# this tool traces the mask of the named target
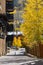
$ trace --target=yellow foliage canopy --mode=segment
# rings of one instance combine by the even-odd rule
[[[22,16],[24,20],[24,23],[22,24],[20,29],[22,30],[20,31],[23,31],[25,38],[24,36],[24,41],[28,43],[29,46],[29,43],[36,41],[40,42],[41,40],[40,36],[41,34],[41,29],[43,29],[42,26],[43,28],[43,23],[42,25],[43,19],[43,1],[41,0],[27,0],[27,3],[25,3],[26,7],[25,5],[23,16]]]
[[[20,37],[17,38],[15,37],[14,36],[13,43],[12,42],[13,46],[20,47],[22,46],[21,42]]]

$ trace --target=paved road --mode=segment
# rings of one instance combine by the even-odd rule
[[[4,56],[0,57],[0,65],[43,65],[43,61],[41,59],[33,58],[26,56]]]

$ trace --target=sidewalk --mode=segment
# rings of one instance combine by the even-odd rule
[[[10,63],[6,61],[10,61],[9,59],[10,59],[11,56],[1,56],[0,59],[0,65],[19,65],[21,64],[14,62],[15,63]],[[7,59],[8,59],[8,60],[7,60]]]
[[[11,63],[7,64],[0,64],[1,65],[19,65],[21,64],[14,63]]]
[[[10,64],[5,64],[8,65],[21,65],[17,63],[8,63]]]
[[[29,53],[26,53],[26,55],[33,58],[37,58],[37,57]]]

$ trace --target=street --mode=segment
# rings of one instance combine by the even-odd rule
[[[43,0],[0,0],[0,65],[43,65]],[[39,57],[41,58],[36,58]]]
[[[0,65],[43,65],[43,61],[41,59],[33,58],[26,56],[4,56],[0,57]]]

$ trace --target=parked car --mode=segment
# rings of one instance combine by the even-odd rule
[[[9,54],[8,52],[7,55],[24,55],[26,52],[25,48],[20,48],[17,50],[18,49],[14,50],[16,49],[11,49]]]
[[[19,48],[19,51],[26,52],[26,49],[24,48]]]
[[[16,55],[25,55],[26,51],[25,48],[20,48],[16,51]]]

